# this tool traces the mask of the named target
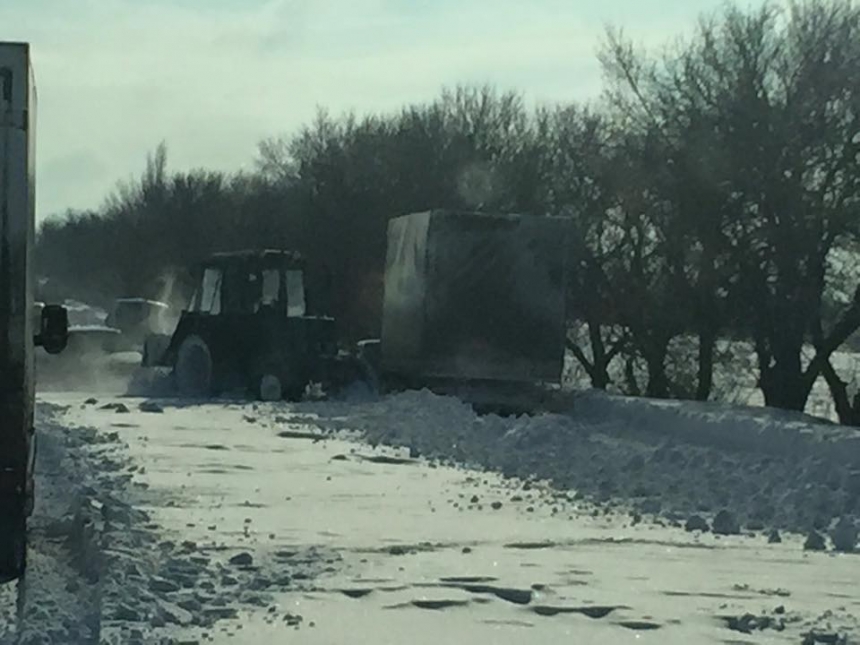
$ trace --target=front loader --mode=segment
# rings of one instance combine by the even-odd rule
[[[334,319],[316,310],[314,296],[305,290],[305,260],[298,252],[287,250],[249,250],[215,254],[197,268],[196,291],[188,308],[182,312],[172,335],[152,335],[145,340],[142,365],[147,369],[167,369],[168,390],[183,396],[197,399],[240,392],[265,400],[300,400],[310,383],[318,383],[328,389],[352,380],[361,372],[360,364],[353,356],[339,350]]]

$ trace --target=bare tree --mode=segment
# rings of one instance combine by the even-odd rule
[[[593,387],[605,390],[611,383],[609,366],[625,345],[626,335],[617,333],[619,318],[613,309],[612,282],[607,275],[606,267],[618,249],[618,241],[608,223],[607,213],[615,201],[609,182],[609,127],[600,114],[592,109],[566,106],[553,109],[543,108],[538,111],[535,122],[535,138],[539,145],[540,154],[535,169],[540,173],[539,212],[570,217],[573,231],[568,258],[569,274],[568,309],[572,317],[582,321],[586,327],[585,339],[570,335],[566,344],[588,375]]]
[[[854,298],[829,328],[823,321],[822,300],[827,281],[827,258],[831,250],[855,238],[858,232],[860,89],[860,14],[850,1],[825,2],[813,0],[782,13],[770,5],[748,14],[732,7],[710,20],[702,21],[693,39],[659,60],[637,53],[618,37],[610,38],[604,57],[616,108],[634,125],[658,128],[668,146],[678,214],[702,250],[697,292],[703,294],[701,321],[716,317],[723,303],[728,308],[722,322],[746,330],[753,338],[758,358],[761,387],[768,405],[803,410],[813,384],[832,354],[860,324],[860,300]],[[801,353],[805,342],[812,342],[816,356],[804,366]],[[700,209],[689,185],[705,190]]]

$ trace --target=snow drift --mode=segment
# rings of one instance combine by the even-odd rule
[[[801,532],[826,529],[844,517],[852,523],[860,510],[860,464],[845,457],[856,446],[857,434],[834,426],[821,425],[799,415],[787,420],[766,410],[749,411],[709,409],[596,396],[582,398],[571,413],[505,418],[493,415],[479,416],[465,402],[416,390],[368,403],[304,404],[303,410],[317,414],[320,427],[331,429],[350,428],[360,431],[368,441],[408,447],[416,454],[496,470],[510,477],[548,480],[557,488],[569,490],[572,497],[606,507],[627,506],[632,511],[680,526],[693,513],[713,517],[723,510],[749,530],[784,529]],[[811,449],[817,436],[820,450]]]

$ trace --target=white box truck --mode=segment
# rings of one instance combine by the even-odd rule
[[[66,341],[67,321],[66,310],[53,304],[42,308],[38,321],[34,321],[33,280],[33,251],[35,228],[34,138],[36,97],[28,44],[19,43],[0,43],[0,582],[22,576],[26,563],[26,519],[32,511],[34,494],[35,433],[34,428],[34,345],[41,345],[50,353],[62,351]]]
[[[401,216],[389,221],[381,342],[381,366],[383,374],[423,388],[434,381],[528,384],[557,384],[561,380],[565,348],[566,302],[566,243],[570,221],[564,218],[435,210]]]

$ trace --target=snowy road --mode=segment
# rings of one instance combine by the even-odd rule
[[[102,475],[95,470],[108,464],[98,457],[97,445],[99,441],[94,431],[71,433],[56,423],[55,415],[44,409],[39,420],[36,485],[38,496],[30,526],[30,541],[28,574],[25,580],[0,587],[0,643],[34,644],[43,643],[98,643],[101,613],[100,555],[98,546],[101,521],[96,510],[98,492],[83,482],[97,483]]]
[[[143,400],[102,398],[86,404],[81,394],[52,394],[40,412],[47,435],[67,442],[77,479],[55,482],[54,490],[74,489],[99,509],[100,580],[79,588],[66,618],[73,631],[96,620],[103,642],[280,642],[286,632],[299,629],[304,643],[566,642],[753,643],[800,643],[807,632],[858,637],[860,556],[803,552],[802,538],[785,535],[782,544],[768,544],[761,532],[723,537],[695,534],[634,520],[625,505],[594,505],[570,492],[559,492],[541,484],[410,458],[408,449],[374,448],[343,431],[355,423],[385,424],[372,405],[336,406],[323,404],[281,405],[226,404],[139,406]],[[74,641],[34,592],[29,627],[55,633],[52,642],[87,642],[82,634]],[[45,578],[42,589],[84,579],[76,569],[64,576],[63,564],[49,569],[61,578]],[[412,408],[412,424],[424,422],[432,410]],[[49,526],[47,499],[33,524]],[[64,607],[66,599],[61,593],[52,601]],[[97,620],[91,613],[96,599],[100,610]]]

